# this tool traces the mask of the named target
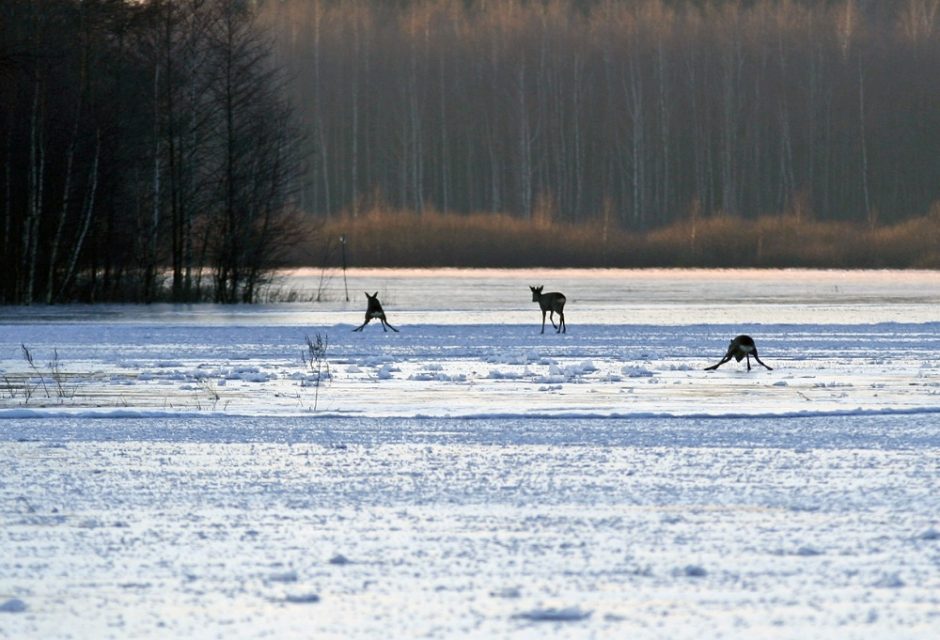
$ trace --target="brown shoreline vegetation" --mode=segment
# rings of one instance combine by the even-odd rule
[[[299,244],[287,261],[296,266],[339,265],[338,239],[342,234],[346,239],[349,267],[415,267],[518,268],[523,267],[616,268],[672,267],[757,268],[940,269],[940,204],[927,215],[895,224],[871,226],[845,222],[820,221],[794,214],[762,216],[752,220],[723,214],[701,219],[687,218],[664,227],[636,233],[597,221],[577,225],[542,219],[524,220],[500,213],[459,214],[428,211],[421,213],[375,209],[356,216],[345,215],[327,220]]]

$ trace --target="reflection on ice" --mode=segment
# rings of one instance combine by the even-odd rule
[[[539,310],[532,307],[529,285],[542,284],[565,291],[568,298],[566,314],[572,325],[601,324],[654,324],[745,323],[830,324],[890,322],[930,322],[940,320],[936,309],[940,299],[940,271],[757,270],[677,269],[623,270],[546,269],[466,270],[351,269],[346,273],[351,301],[346,303],[344,282],[338,273],[307,269],[286,271],[275,286],[302,299],[323,301],[256,305],[66,305],[51,307],[0,307],[0,324],[46,322],[166,323],[226,326],[260,322],[276,325],[324,325],[361,323],[363,305],[361,291],[377,292],[389,313],[409,324],[521,324],[539,321]]]

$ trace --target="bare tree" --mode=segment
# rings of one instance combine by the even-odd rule
[[[283,98],[283,87],[271,64],[270,47],[255,22],[255,15],[245,6],[218,0],[215,6],[219,19],[210,37],[212,49],[210,56],[216,72],[209,87],[219,115],[213,163],[217,194],[215,224],[218,233],[212,244],[214,267],[215,301],[225,303],[254,301],[267,272],[276,265],[276,249],[287,240],[283,222],[294,173],[299,169],[296,148],[290,139],[297,134],[291,127],[291,110]]]

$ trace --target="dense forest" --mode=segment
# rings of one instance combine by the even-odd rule
[[[302,201],[304,209],[322,214],[356,212],[376,198],[393,208],[420,212],[428,206],[442,212],[503,212],[526,218],[540,215],[575,223],[606,214],[628,229],[654,228],[694,214],[708,216],[718,212],[747,217],[797,210],[821,219],[894,222],[925,213],[940,194],[940,3],[936,0],[881,2],[594,0],[437,0],[405,2],[285,0],[267,3],[281,61],[289,68],[295,100],[309,132],[310,165]]]
[[[609,265],[667,264],[664,237],[691,246],[681,264],[727,263],[701,253],[700,233],[734,234],[736,226],[753,230],[755,254],[766,261],[775,219],[784,222],[792,245],[803,242],[792,221],[824,225],[831,245],[848,235],[846,229],[899,229],[924,239],[916,220],[940,220],[940,0],[271,0],[4,0],[0,5],[0,292],[0,303],[113,300],[252,301],[286,257],[313,263],[329,258],[334,236],[348,230],[353,254],[372,264],[411,262],[423,248],[426,264],[454,264],[469,221],[490,231],[472,262],[485,264],[494,237],[505,230],[507,251],[534,264],[563,264],[535,248],[520,250],[524,240],[570,247],[575,236],[587,255]],[[429,230],[450,228],[452,236],[437,242]],[[854,253],[864,259],[874,246],[867,238]],[[596,264],[571,255],[570,264]]]
[[[252,4],[225,0],[4,0],[0,5],[0,265],[0,303],[121,300],[214,300],[220,302],[254,301],[292,230],[290,200],[302,168],[301,133],[294,125],[282,76],[272,58],[273,46]]]

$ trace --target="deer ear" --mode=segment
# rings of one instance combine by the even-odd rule
[[[378,294],[378,291],[376,291],[372,296],[373,298],[377,298]]]

